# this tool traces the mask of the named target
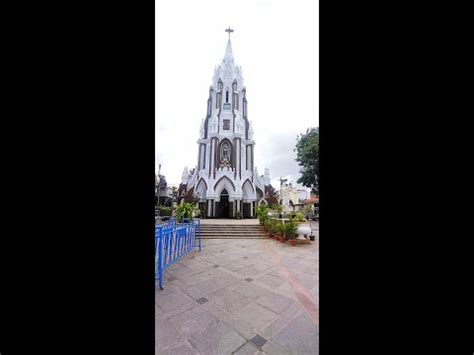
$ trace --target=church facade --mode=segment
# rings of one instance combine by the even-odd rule
[[[186,166],[183,172],[180,188],[182,194],[198,196],[201,215],[210,218],[234,218],[238,216],[245,218],[254,218],[256,207],[261,204],[266,204],[265,197],[265,186],[270,185],[270,177],[269,170],[265,168],[265,175],[259,176],[257,169],[254,164],[254,153],[255,145],[253,128],[248,118],[246,92],[243,80],[241,68],[235,64],[232,51],[229,27],[229,37],[225,54],[221,64],[215,68],[214,75],[207,102],[207,116],[202,120],[198,142],[197,165],[190,172]]]

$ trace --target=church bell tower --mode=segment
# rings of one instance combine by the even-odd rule
[[[253,218],[258,204],[264,197],[265,178],[258,176],[257,170],[254,165],[254,150],[253,129],[247,115],[247,104],[246,93],[241,68],[235,64],[230,36],[234,30],[229,27],[225,30],[228,34],[228,40],[224,56],[220,64],[215,68],[207,102],[206,117],[202,120],[198,145],[197,165],[195,173],[182,180],[187,187],[187,192],[194,188],[194,193],[198,195],[202,212],[208,217],[232,218],[239,215],[243,217]]]

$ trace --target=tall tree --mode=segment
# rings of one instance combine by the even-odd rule
[[[296,160],[301,167],[300,171],[301,175],[297,182],[311,188],[313,193],[318,194],[319,192],[319,127],[307,129],[306,134],[301,134],[297,136],[297,141],[295,151],[297,152],[297,156]]]
[[[277,205],[278,205],[278,194],[275,190],[271,184],[266,186],[265,187],[265,198],[267,202],[270,206]]]

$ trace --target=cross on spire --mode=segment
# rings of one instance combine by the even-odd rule
[[[227,32],[228,32],[229,36],[229,41],[230,39],[230,35],[233,31],[234,33],[234,30],[230,28],[230,25],[229,28],[224,31]]]

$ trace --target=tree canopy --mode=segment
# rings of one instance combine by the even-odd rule
[[[266,186],[265,187],[265,198],[267,202],[270,206],[279,204],[278,203],[278,194],[275,190],[271,184]]]
[[[301,167],[300,171],[301,175],[297,182],[311,188],[313,193],[319,194],[319,127],[308,128],[305,134],[301,134],[297,136],[296,148],[293,150],[297,152],[296,160]]]

